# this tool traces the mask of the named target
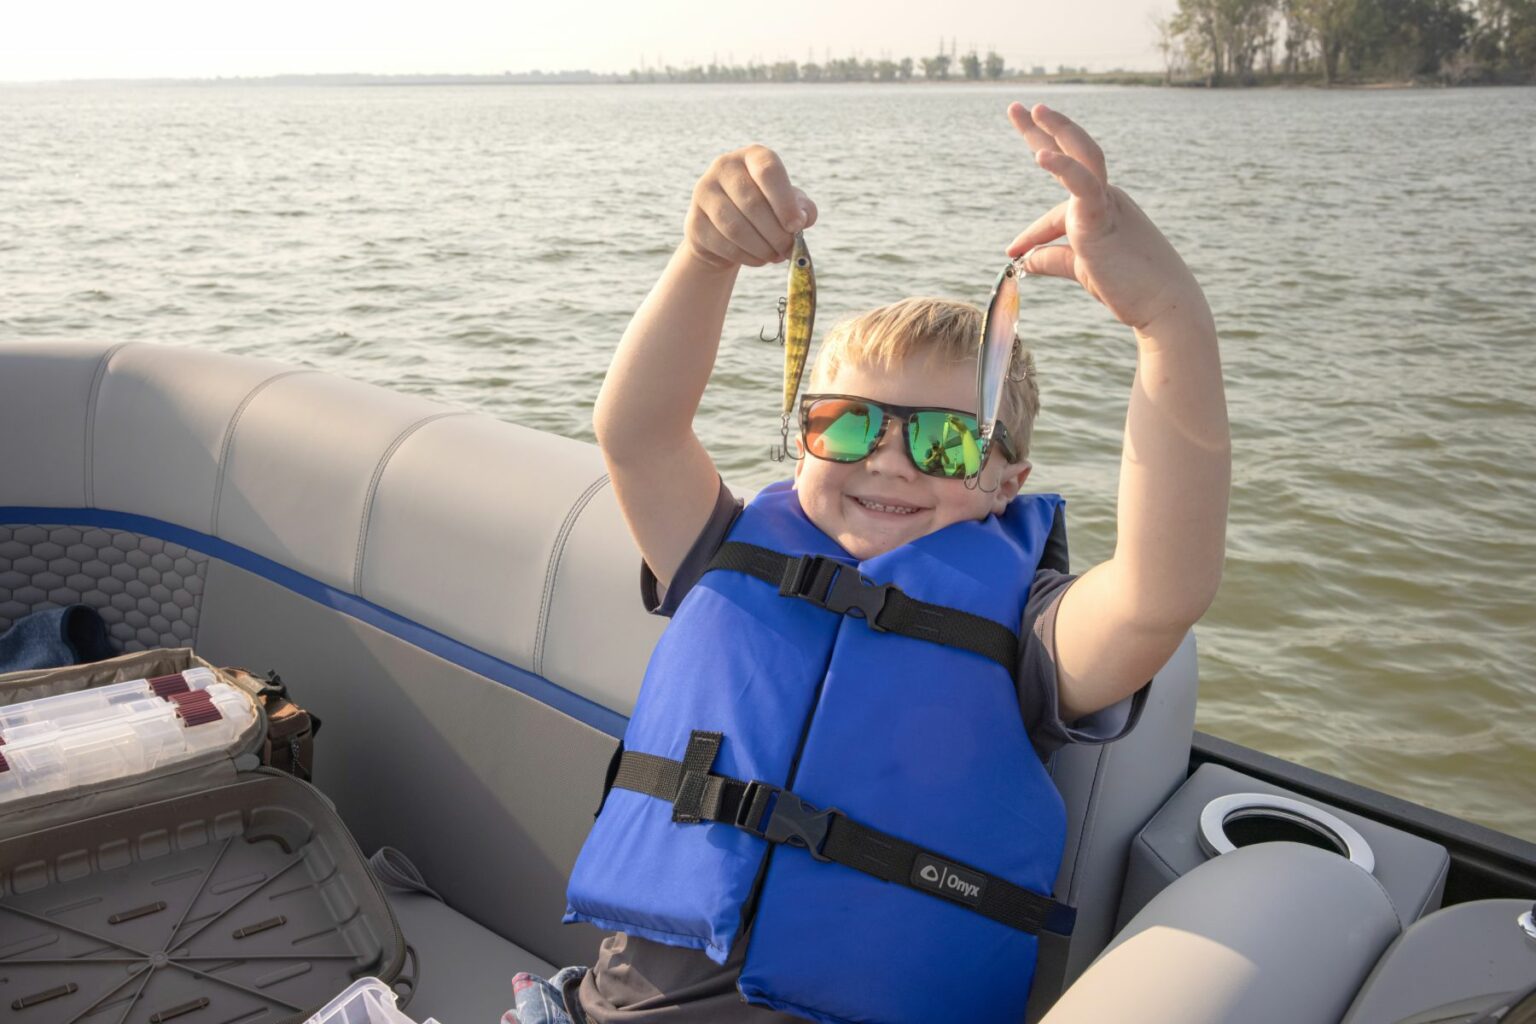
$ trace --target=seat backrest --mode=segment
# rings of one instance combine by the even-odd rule
[[[1043,936],[1030,1007],[1030,1020],[1038,1020],[1066,987],[1078,977],[1112,938],[1132,839],[1186,778],[1193,735],[1197,684],[1195,641],[1192,632],[1152,681],[1140,720],[1126,737],[1103,745],[1075,745],[1062,748],[1052,757],[1051,774],[1063,796],[1068,812],[1067,842],[1055,894],[1078,909],[1076,926],[1069,940]]]

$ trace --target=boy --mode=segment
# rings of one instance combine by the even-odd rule
[[[1047,898],[1060,859],[1061,803],[1037,762],[1064,741],[1104,742],[1131,727],[1143,687],[1210,603],[1220,578],[1229,476],[1229,442],[1214,322],[1199,286],[1174,250],[1126,194],[1108,184],[1103,154],[1086,132],[1058,112],[1012,104],[1009,119],[1070,197],[1022,232],[1007,249],[1033,273],[1075,279],[1135,333],[1139,360],[1126,423],[1115,556],[1076,579],[1041,567],[1055,506],[1041,496],[1020,496],[1036,396],[1027,360],[1003,406],[1004,440],[991,445],[977,486],[919,459],[924,412],[954,418],[974,408],[979,311],[954,303],[912,299],[842,324],[825,339],[808,387],[792,490],[775,484],[741,512],[691,429],[738,268],[782,261],[818,212],[771,152],[756,145],[718,158],[694,189],[683,242],[623,337],[595,409],[595,427],[624,516],[646,561],[642,581],[651,610],[678,614],[650,664],[614,786],[572,877],[570,917],[613,927],[593,970],[566,969],[554,987],[519,975],[519,1012],[532,1024],[534,1002],[591,1022],[1021,1019],[1037,931],[1061,920]],[[982,619],[1017,627],[1018,649],[987,647],[996,631]],[[997,900],[1000,892],[1025,902],[1027,923]],[[788,754],[763,752],[787,733]],[[981,792],[962,815],[947,810]],[[893,584],[902,614],[888,616]],[[812,796],[848,809],[812,807]]]

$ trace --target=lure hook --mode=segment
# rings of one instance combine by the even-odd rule
[[[776,462],[783,462],[786,458],[796,461],[802,460],[803,455],[791,454],[788,447],[789,423],[789,417],[786,413],[781,419],[781,445],[770,449],[770,458]]]
[[[991,494],[996,493],[997,488],[989,489],[981,485],[981,473],[979,472],[973,476],[964,478],[963,485],[967,490],[979,491],[985,494]]]
[[[776,335],[772,337],[765,336],[761,328],[759,335],[761,342],[776,342],[783,344],[786,339],[785,327],[788,301],[787,296],[781,296],[778,300],[777,304],[778,326]]]

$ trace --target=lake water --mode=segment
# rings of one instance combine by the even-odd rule
[[[691,184],[716,153],[756,140],[774,147],[823,212],[809,239],[820,283],[819,324],[911,294],[940,294],[984,303],[1006,241],[1061,197],[1002,115],[1008,99],[1047,100],[1085,124],[1104,144],[1111,172],[1174,241],[1205,287],[1220,325],[1234,439],[1234,481],[1225,584],[1200,629],[1200,729],[1528,838],[1536,831],[1536,90],[1202,92],[1111,87],[851,86],[815,87],[0,87],[0,338],[106,337],[199,346],[308,364],[591,441],[590,409],[621,331],[678,240]],[[1032,484],[1069,495],[1075,565],[1085,568],[1111,553],[1120,432],[1135,358],[1131,336],[1070,282],[1027,281],[1024,321],[1040,367],[1043,397]],[[730,483],[747,490],[784,473],[766,454],[778,435],[781,349],[756,340],[784,286],[782,267],[744,273],[697,427]]]

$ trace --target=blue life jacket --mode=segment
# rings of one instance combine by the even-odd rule
[[[1025,732],[1017,697],[1014,653],[1024,604],[1061,499],[1053,495],[1020,496],[1001,515],[952,525],[861,563],[807,519],[787,480],[767,488],[741,512],[714,564],[686,596],[654,651],[600,813],[572,871],[566,917],[675,946],[697,948],[720,964],[750,926],[739,989],[747,1001],[819,1021],[901,1024],[942,1020],[1022,1020],[1031,984],[1039,930],[1070,931],[1072,913],[1049,899],[1064,846],[1065,808]]]

